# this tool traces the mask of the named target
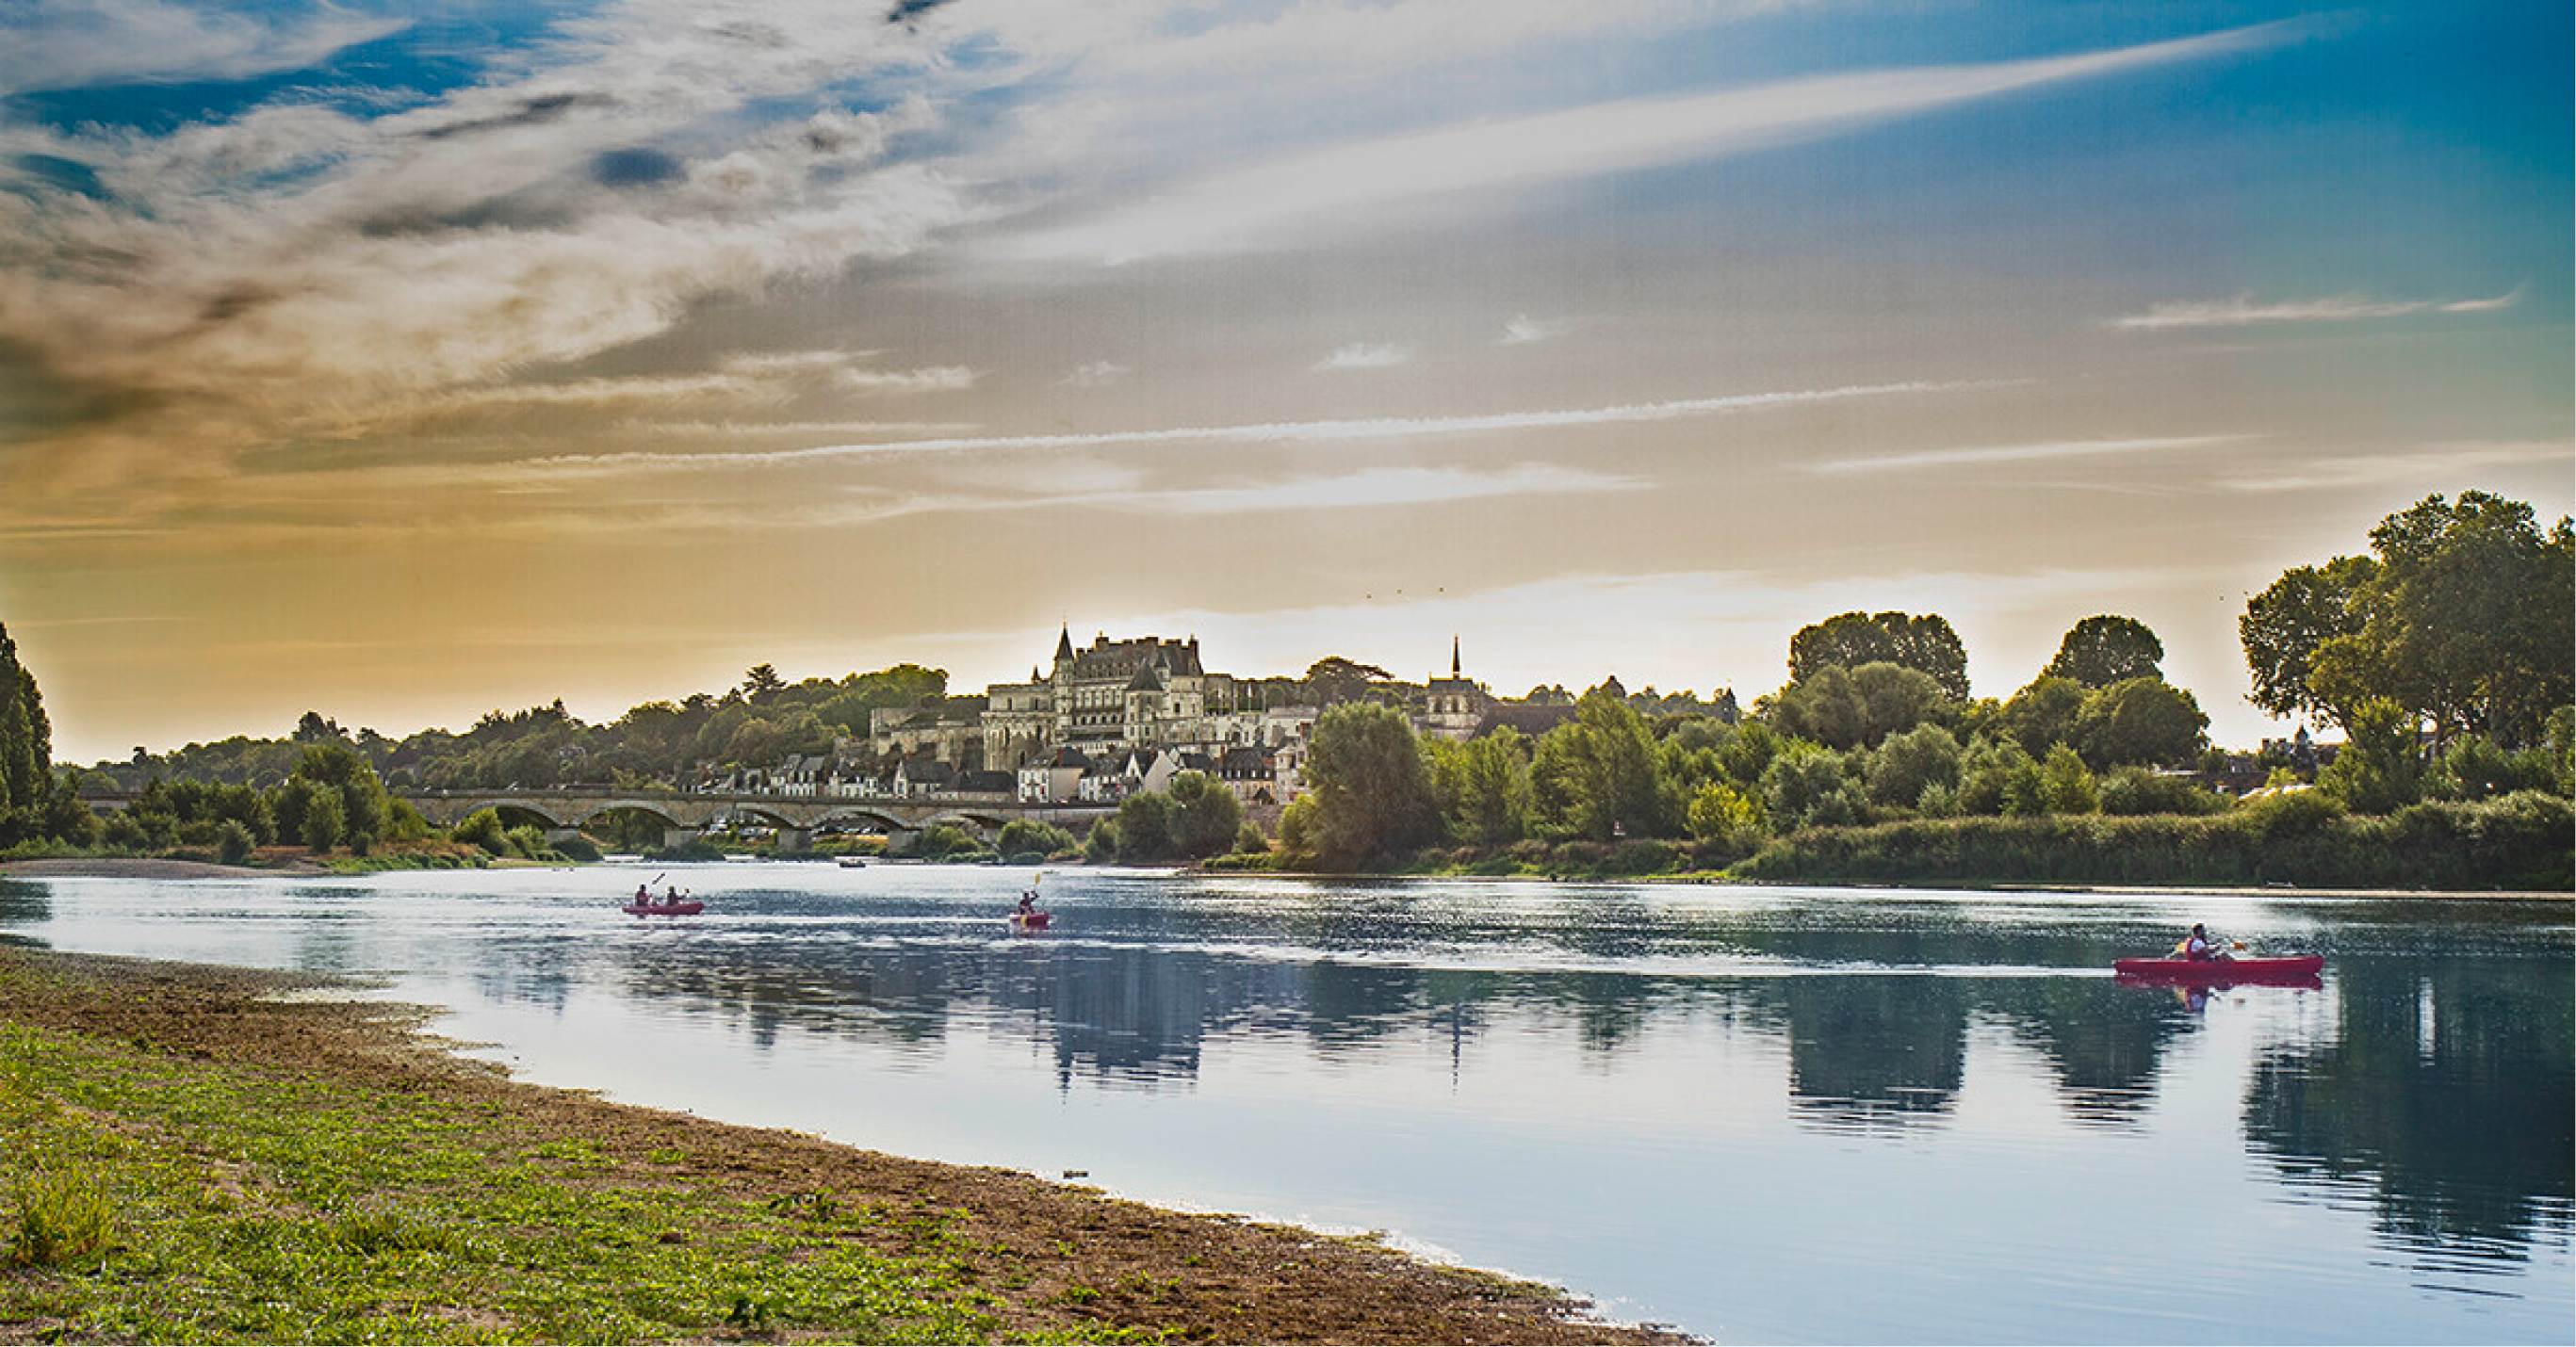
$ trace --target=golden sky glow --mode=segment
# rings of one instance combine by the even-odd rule
[[[1514,696],[1536,683],[1771,691],[1796,628],[1849,608],[1942,612],[1966,638],[1976,693],[2008,696],[2091,613],[2144,619],[2230,744],[2282,731],[2248,707],[2234,618],[2282,568],[2364,548],[2369,525],[2427,493],[2492,489],[2556,516],[2571,509],[2570,164],[2563,6],[2221,4],[2167,10],[1508,0],[907,4],[876,18],[839,3],[398,7],[81,0],[0,17],[0,615],[43,685],[65,761],[289,727],[304,708],[396,735],[561,697],[586,718],[733,682],[756,661],[798,678],[923,661],[972,691],[1044,660],[1057,630],[1200,637],[1212,669],[1271,675],[1338,653],[1422,678],[1462,639],[1469,673]]]

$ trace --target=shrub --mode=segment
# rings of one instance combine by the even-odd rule
[[[72,1172],[34,1175],[21,1181],[16,1194],[18,1213],[9,1248],[10,1261],[17,1266],[65,1267],[105,1250],[111,1237],[113,1209],[107,1197],[84,1175]]]
[[[495,856],[507,855],[509,844],[497,811],[487,808],[475,812],[457,824],[450,834],[455,841],[476,846]]]
[[[1016,859],[1028,857],[1042,858],[1075,850],[1078,844],[1072,835],[1060,827],[1030,819],[1015,819],[1001,828],[996,845],[1002,855]]]
[[[236,866],[244,864],[251,856],[257,844],[253,833],[238,820],[226,819],[217,830],[218,857],[223,864]]]

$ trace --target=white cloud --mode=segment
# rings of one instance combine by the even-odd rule
[[[1158,194],[1149,202],[1024,241],[1029,256],[1121,263],[1156,256],[1263,248],[1310,240],[1317,224],[1380,222],[1383,207],[1404,200],[1469,194],[1673,164],[1783,145],[2021,89],[2247,49],[2280,40],[2287,28],[2265,24],[2184,39],[2070,56],[2002,63],[1912,68],[1815,77],[1696,95],[1618,100],[1520,117],[1479,120],[1420,132],[1359,141],[1215,176]]]
[[[1328,444],[1432,436],[1452,436],[1649,423],[1862,398],[1944,393],[1997,387],[1991,382],[1913,382],[1750,394],[1577,409],[1428,417],[1262,423],[1079,433],[961,436],[851,444],[763,452],[683,453],[642,452],[548,456],[492,469],[513,474],[599,475],[632,472],[730,470],[879,456],[984,451],[1052,451],[1174,444]]]
[[[2528,442],[2473,442],[2422,446],[2410,452],[2321,458],[2263,473],[2235,473],[2218,478],[2220,486],[2233,491],[2257,494],[2376,486],[2388,483],[2425,482],[2438,484],[2472,470],[2533,464],[2567,464],[2572,448],[2565,441],[2532,441]]]
[[[2147,312],[2113,319],[2112,327],[2135,330],[2253,326],[2271,324],[2368,321],[2431,312],[2460,313],[2490,312],[2508,308],[2520,301],[2521,288],[2497,296],[2454,301],[2380,301],[2354,296],[2259,303],[2248,294],[2221,301],[2170,301],[2153,304]]]
[[[409,27],[408,20],[360,17],[324,4],[309,13],[260,16],[150,0],[49,0],[45,3],[8,8],[7,41],[0,44],[0,95],[101,84],[240,79],[308,67],[349,46],[382,38]]]
[[[1346,370],[1387,368],[1408,363],[1414,354],[1413,348],[1406,344],[1354,342],[1339,347],[1313,367],[1318,372]]]
[[[1831,475],[1929,469],[1988,464],[2196,450],[2243,442],[2244,436],[2222,435],[2052,442],[1946,449],[1889,455],[1831,460],[1810,465],[1809,472]]]
[[[1110,386],[1124,381],[1135,373],[1132,367],[1115,362],[1103,360],[1083,364],[1069,371],[1055,383],[1056,388],[1089,389]]]
[[[1496,342],[1501,345],[1519,345],[1547,341],[1563,334],[1567,327],[1566,323],[1536,320],[1523,313],[1514,317],[1505,327],[1503,334]]]

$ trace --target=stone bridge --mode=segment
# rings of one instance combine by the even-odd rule
[[[601,814],[620,811],[640,812],[662,822],[665,846],[683,845],[721,817],[748,816],[777,828],[781,851],[804,851],[817,829],[836,824],[885,833],[890,845],[900,846],[935,824],[957,825],[989,843],[1009,821],[1024,819],[1051,824],[1081,834],[1096,820],[1116,813],[1113,806],[1033,803],[986,797],[935,796],[911,798],[856,797],[742,792],[690,792],[598,786],[568,786],[548,789],[427,791],[398,790],[391,793],[415,806],[430,823],[449,828],[480,809],[493,808],[505,817],[532,817],[559,840]]]
[[[991,797],[934,796],[907,798],[808,796],[742,792],[691,792],[576,785],[557,788],[437,791],[393,790],[390,794],[411,804],[431,823],[447,829],[480,809],[492,808],[514,823],[532,819],[549,832],[549,840],[563,840],[603,813],[634,810],[660,821],[666,846],[684,845],[721,817],[750,816],[777,828],[782,851],[804,851],[818,828],[838,824],[884,833],[890,845],[901,846],[932,824],[953,824],[990,843],[1012,819],[1030,819],[1081,834],[1096,820],[1115,814],[1115,806],[1031,803]],[[83,800],[96,810],[121,810],[131,802],[130,791],[84,791]]]

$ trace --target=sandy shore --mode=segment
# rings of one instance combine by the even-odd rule
[[[328,986],[314,979],[244,970],[0,947],[0,971],[13,987],[0,1018],[178,1056],[300,1076],[321,1075],[372,1088],[494,1098],[540,1132],[628,1158],[686,1153],[685,1182],[756,1204],[824,1190],[896,1211],[931,1207],[960,1214],[965,1246],[980,1250],[1010,1330],[1086,1332],[1121,1327],[1167,1332],[1174,1341],[1400,1343],[1634,1343],[1688,1341],[1670,1334],[1586,1319],[1583,1305],[1550,1288],[1421,1262],[1376,1245],[1229,1217],[1180,1214],[1011,1171],[916,1161],[839,1146],[798,1133],[739,1127],[516,1082],[421,1032],[427,1013],[380,1003],[281,993]],[[884,1246],[899,1252],[912,1235],[890,1222]],[[1069,1287],[1122,1288],[1094,1297],[1066,1297]]]

